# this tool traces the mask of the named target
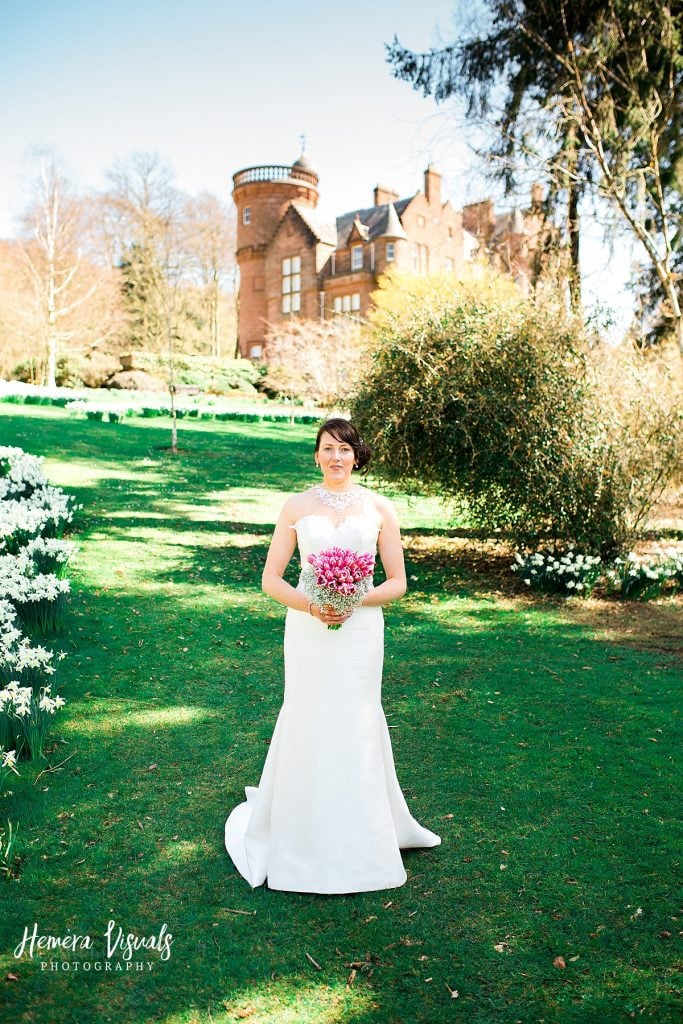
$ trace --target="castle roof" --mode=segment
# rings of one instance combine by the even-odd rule
[[[397,212],[393,203],[388,203],[386,209],[387,209],[386,218],[383,229],[378,237],[383,237],[395,239],[400,238],[407,239],[407,235],[399,219]]]
[[[491,238],[492,242],[496,242],[508,234],[516,234],[521,235],[527,233],[523,213],[519,208],[515,207],[512,211],[496,215],[494,227]]]
[[[363,225],[367,232],[368,240],[373,241],[378,238],[387,236],[386,229],[390,214],[389,207],[392,207],[402,233],[396,237],[404,237],[403,229],[400,223],[400,217],[413,198],[412,196],[395,202],[358,210],[351,211],[340,216],[336,219],[337,245],[341,249],[347,245],[357,219]]]
[[[312,174],[318,175],[310,161],[303,151],[302,153],[295,163],[292,165],[292,169],[297,169],[305,171]]]
[[[290,204],[319,242],[335,247],[337,246],[337,229],[335,224],[325,221],[315,209],[303,204],[296,202]]]

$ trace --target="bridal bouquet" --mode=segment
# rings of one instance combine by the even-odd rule
[[[318,605],[329,604],[339,613],[349,611],[360,605],[370,588],[372,573],[375,561],[374,555],[369,553],[362,554],[350,549],[333,547],[323,550],[318,555],[310,554],[307,559],[310,565],[302,570],[301,577],[305,592],[311,601]],[[327,628],[335,630],[340,628],[341,623],[329,624]]]

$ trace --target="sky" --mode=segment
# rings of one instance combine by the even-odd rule
[[[440,106],[393,77],[385,59],[385,46],[395,35],[410,49],[423,50],[453,39],[459,23],[453,13],[473,6],[478,0],[394,0],[382,3],[348,0],[344,4],[231,0],[0,0],[0,225],[0,238],[12,236],[24,201],[32,147],[51,146],[62,157],[74,181],[84,189],[105,187],[105,169],[134,151],[158,152],[175,167],[178,187],[191,193],[207,190],[229,200],[235,171],[261,163],[290,164],[301,154],[303,133],[307,155],[319,175],[320,211],[329,217],[372,204],[372,188],[381,182],[407,197],[422,187],[424,169],[431,160],[443,174],[443,191],[456,207],[493,195],[499,210],[510,208],[514,200],[501,201],[473,158],[469,136],[453,106]],[[612,255],[600,243],[599,232],[587,225],[582,260],[588,302],[613,308],[619,326],[629,323],[631,304],[623,289],[631,254],[623,246]]]

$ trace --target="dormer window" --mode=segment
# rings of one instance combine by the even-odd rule
[[[363,245],[353,245],[352,250],[351,269],[355,271],[363,269]]]

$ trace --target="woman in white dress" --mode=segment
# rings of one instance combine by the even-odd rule
[[[330,894],[397,888],[408,880],[399,849],[440,845],[440,837],[417,822],[410,813],[396,775],[389,732],[381,702],[384,637],[383,606],[405,594],[406,579],[399,525],[390,500],[352,482],[352,474],[366,467],[372,453],[349,421],[336,416],[320,426],[313,454],[323,482],[287,499],[278,517],[262,575],[262,590],[287,608],[284,636],[284,696],[258,786],[245,786],[246,800],[233,809],[225,824],[225,846],[236,867],[253,888],[266,882],[271,889]],[[298,543],[302,569],[308,566],[307,555],[335,546],[376,554],[377,546],[387,580],[367,592],[360,606],[344,615],[310,601],[300,581],[295,588],[282,578]],[[327,629],[333,622],[342,624],[340,629]]]

